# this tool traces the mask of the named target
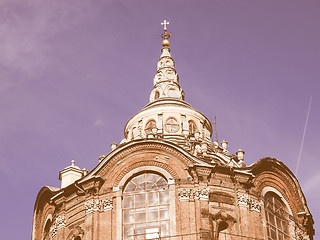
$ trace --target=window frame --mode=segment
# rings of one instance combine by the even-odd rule
[[[169,198],[170,224],[170,236],[176,236],[176,223],[175,200],[176,202],[175,195],[175,186],[173,178],[167,171],[162,168],[155,166],[143,166],[134,169],[127,173],[121,180],[118,185],[113,188],[116,193],[116,240],[123,240],[123,223],[122,210],[123,212],[122,204],[123,192],[125,185],[128,181],[130,179],[135,175],[139,175],[139,173],[152,172],[164,177],[168,183],[169,187]]]
[[[266,240],[273,239],[268,237],[268,220],[269,218],[266,213],[267,212],[266,207],[265,196],[271,194],[275,196],[281,203],[284,208],[285,206],[285,211],[290,215],[292,215],[292,212],[290,207],[288,203],[281,193],[276,189],[272,187],[267,186],[262,190],[262,194],[261,194],[264,200],[263,209],[263,225],[265,237]],[[287,232],[288,238],[290,240],[292,240],[292,235],[294,232],[294,224],[290,218],[291,217],[287,217],[286,221],[288,225],[288,234]],[[276,230],[276,240],[279,239],[277,234],[278,232],[276,228]],[[276,217],[274,219],[276,222]]]

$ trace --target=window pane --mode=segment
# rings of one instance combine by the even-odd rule
[[[158,192],[150,192],[152,193],[148,193],[148,205],[152,206],[157,205],[158,205]]]
[[[136,209],[138,207],[145,207],[145,194],[138,194],[136,195],[135,196],[135,205]]]
[[[124,235],[125,239],[135,239],[133,238],[134,230],[134,226],[132,225],[127,225],[125,226],[124,227]]]
[[[166,180],[162,178],[157,181],[157,185],[158,189],[163,190],[168,189],[168,185],[166,181],[164,181]]]
[[[269,212],[268,214],[269,216],[269,221],[272,226],[276,226],[275,225],[274,215],[273,214]]]
[[[135,220],[135,222],[145,222],[146,220],[146,209],[142,208],[144,209],[136,209]]]
[[[161,236],[165,236],[169,235],[170,231],[169,230],[169,221],[164,221],[160,222],[161,226],[160,224],[161,228]]]
[[[124,210],[123,213],[124,223],[132,223],[134,220],[134,210]]]
[[[166,206],[160,206],[160,219],[168,219],[169,217],[169,207],[168,205]]]
[[[160,191],[159,194],[159,203],[162,204],[168,204],[169,202],[169,192],[167,191]]]
[[[136,186],[133,182],[129,182],[126,187],[124,192],[131,192],[135,191],[136,187]]]
[[[278,240],[283,240],[283,236],[281,232],[278,232]]]
[[[140,239],[140,238],[144,239],[145,229],[146,228],[145,224],[136,224],[135,227],[135,235],[136,239]]]
[[[134,201],[134,197],[132,196],[124,196],[123,198],[123,202],[124,208],[132,208],[134,204],[133,205]]]
[[[150,207],[148,210],[148,221],[154,221],[158,220],[159,216],[158,215],[158,207]]]
[[[148,222],[148,226],[149,230],[151,228],[160,228],[160,223],[158,222],[150,222],[149,224]]]
[[[276,221],[277,225],[276,227],[280,230],[282,231],[281,221],[280,218],[276,217]]]
[[[272,227],[270,228],[271,232],[271,238],[276,240],[276,233],[275,228]]]

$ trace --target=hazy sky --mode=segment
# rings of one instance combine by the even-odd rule
[[[79,167],[91,170],[98,162],[98,157],[109,152],[112,141],[120,142],[123,137],[123,128],[128,119],[148,103],[161,47],[162,19],[170,20],[168,29],[171,34],[171,50],[180,78],[180,84],[186,93],[186,101],[210,118],[217,117],[219,142],[226,139],[233,154],[239,148],[246,150],[245,161],[248,166],[263,157],[271,156],[282,161],[295,173],[310,97],[313,97],[298,174],[298,178],[315,221],[315,229],[320,231],[320,176],[319,141],[320,127],[319,97],[320,83],[320,0],[263,0],[177,1],[77,0],[0,0],[0,179],[2,187],[0,202],[2,219],[0,226],[1,238],[17,240],[30,239],[34,204],[38,191],[45,185],[59,187],[58,173],[74,159]]]

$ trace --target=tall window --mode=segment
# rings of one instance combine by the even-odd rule
[[[159,92],[157,91],[156,90],[154,99],[157,100],[160,96]]]
[[[267,232],[268,240],[288,240],[290,239],[289,235],[288,224],[288,215],[287,210],[284,204],[279,197],[279,196],[271,192],[268,192],[265,196],[265,212],[267,224],[266,226],[267,228]]]
[[[169,190],[167,181],[160,175],[152,173],[145,173],[132,178],[124,188],[123,197],[123,235],[124,239],[145,239],[149,231],[150,232],[159,232],[160,237],[169,236],[169,227]]]
[[[191,119],[189,122],[189,133],[192,134],[197,130],[197,128],[195,122],[194,123]]]

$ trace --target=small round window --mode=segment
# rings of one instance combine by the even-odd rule
[[[179,125],[176,119],[172,117],[171,117],[167,119],[165,126],[166,131],[170,133],[176,133],[179,129]]]

